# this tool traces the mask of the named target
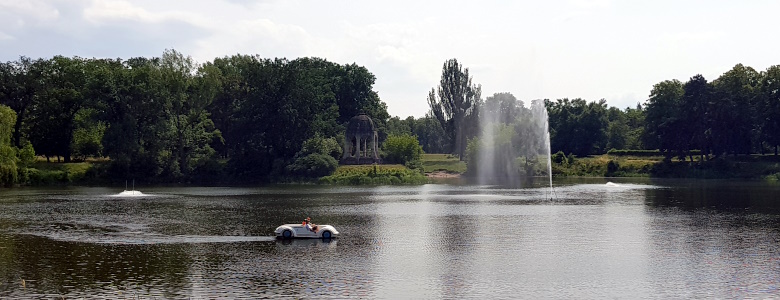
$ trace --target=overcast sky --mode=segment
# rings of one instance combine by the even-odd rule
[[[439,83],[443,61],[454,58],[470,69],[474,82],[483,85],[483,98],[498,92],[510,92],[527,103],[533,99],[582,98],[592,101],[604,98],[610,106],[624,108],[645,101],[653,84],[666,79],[686,80],[699,72],[711,81],[740,62],[759,71],[780,63],[780,1],[634,1],[586,0],[538,1],[455,1],[395,0],[391,1],[199,0],[178,1],[66,0],[0,0],[0,61],[16,60],[21,56],[49,58],[54,55],[123,58],[160,56],[165,48],[173,48],[202,62],[233,54],[258,54],[264,57],[321,57],[337,63],[355,63],[367,67],[377,78],[375,88],[393,116],[423,116],[428,110],[426,99],[428,91]]]

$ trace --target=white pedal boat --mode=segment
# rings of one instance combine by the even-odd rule
[[[317,238],[328,239],[337,237],[339,233],[333,226],[329,225],[318,225],[319,230],[316,233],[307,229],[304,225],[300,224],[285,224],[276,228],[275,233],[276,237],[284,239],[299,238]]]

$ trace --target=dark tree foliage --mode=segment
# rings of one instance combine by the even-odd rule
[[[518,118],[522,118],[523,109],[525,105],[523,101],[519,100],[513,95],[510,93],[504,92],[506,93],[497,93],[486,98],[483,107],[483,115],[496,116],[497,118],[496,122],[503,124],[512,124],[516,122]]]
[[[639,103],[636,108],[627,107],[624,112],[624,121],[628,130],[625,137],[625,149],[636,150],[645,149],[642,139],[645,134],[644,128],[645,118],[645,111]]]
[[[285,59],[268,60],[255,57],[236,56],[218,60],[217,68],[223,68],[222,76],[232,78],[217,94],[212,108],[226,145],[222,152],[223,156],[231,157],[231,168],[236,175],[253,177],[279,174],[300,149],[304,141],[318,134],[327,137],[341,136],[345,124],[339,120],[348,120],[355,115],[341,116],[338,94],[342,97],[340,102],[353,108],[344,111],[345,115],[362,111],[368,113],[379,128],[383,128],[388,116],[385,105],[372,90],[373,76],[363,68],[353,65],[345,67],[321,59],[305,58],[289,61]],[[371,77],[360,80],[359,76]]]
[[[681,142],[684,146],[682,150],[688,152],[695,149],[700,150],[706,154],[711,147],[710,138],[707,130],[710,126],[711,122],[707,113],[708,102],[711,97],[710,92],[710,87],[706,79],[702,75],[698,74],[689,79],[684,85],[684,92],[680,109],[683,117],[681,131]]]
[[[17,116],[12,137],[14,146],[21,147],[24,136],[23,130],[29,132],[29,129],[25,127],[29,117],[29,112],[42,89],[44,84],[43,77],[48,61],[41,59],[34,60],[22,55],[19,60],[0,63],[0,104],[4,104],[8,106],[16,112]]]
[[[25,57],[0,64],[0,103],[11,109],[16,117],[3,119],[6,148],[25,155],[28,165],[33,153],[70,161],[72,157],[105,156],[110,158],[107,176],[118,179],[135,178],[164,181],[209,180],[227,178],[256,181],[279,175],[311,176],[332,170],[346,122],[361,111],[372,117],[379,132],[381,144],[389,134],[415,137],[425,152],[463,154],[468,140],[478,134],[480,111],[497,118],[507,129],[514,124],[515,139],[523,140],[523,102],[508,93],[496,94],[481,102],[481,86],[473,84],[468,71],[453,58],[444,63],[439,86],[428,93],[429,114],[421,118],[390,118],[385,104],[373,88],[376,77],[364,67],[353,64],[340,65],[320,58],[270,59],[247,55],[223,57],[201,64],[174,50],[166,50],[161,57],[121,59],[90,59],[58,56],[48,59],[32,59]],[[590,102],[580,99],[544,100],[549,116],[553,152],[561,151],[579,156],[604,153],[609,149],[658,149],[668,157],[719,156],[777,151],[780,141],[780,67],[772,66],[762,73],[739,64],[711,82],[697,74],[685,82],[667,80],[654,85],[646,105],[622,110],[607,107],[605,100]],[[309,148],[327,148],[329,153],[304,153]],[[317,166],[317,172],[307,174],[308,166]],[[299,169],[286,167],[295,164]]]
[[[81,159],[89,155],[105,155],[110,157],[109,176],[115,178],[145,178],[164,181],[208,180],[231,175],[246,180],[256,180],[285,172],[285,166],[293,163],[304,142],[315,136],[341,141],[345,122],[361,111],[368,113],[384,135],[388,116],[385,105],[373,89],[375,77],[363,67],[355,65],[339,65],[320,58],[271,59],[242,55],[220,58],[201,64],[174,50],[166,50],[161,57],[149,58],[139,57],[126,60],[68,58],[59,56],[49,59],[32,60],[23,56],[17,61],[0,64],[0,103],[7,104],[17,115],[13,137],[14,143],[32,142],[39,155],[62,157],[68,162],[75,152]]]
[[[396,116],[389,119],[386,125],[386,130],[388,135],[413,135],[413,130],[415,126],[415,121],[414,117],[410,116],[403,120]]]
[[[769,146],[774,149],[774,154],[778,156],[778,145],[780,145],[780,65],[776,65],[768,68],[762,75],[759,91],[760,91],[760,98],[758,102],[759,110],[757,114],[759,118],[759,126],[762,140]],[[759,150],[763,153],[763,147]]]
[[[713,96],[710,102],[710,107],[712,124],[711,133],[713,141],[712,151],[714,155],[727,154],[747,154],[751,153],[752,139],[756,134],[755,128],[757,111],[755,105],[757,98],[755,92],[758,85],[760,74],[751,68],[738,64],[732,69],[722,75],[713,82]]]
[[[700,155],[705,159],[711,156],[716,157],[728,154],[734,155],[756,153],[764,153],[767,148],[776,148],[780,144],[778,120],[780,113],[778,101],[778,69],[776,65],[760,73],[749,67],[739,64],[710,83],[701,75],[692,76],[684,85],[678,81],[665,81],[655,85],[646,109],[646,136],[647,148],[657,148],[665,152],[668,157],[675,155],[681,158],[687,156],[693,159],[693,150],[700,150]]]
[[[645,143],[649,146],[660,150],[669,158],[676,152],[683,151],[687,143],[684,142],[684,134],[682,128],[685,117],[680,109],[682,105],[682,100],[684,92],[683,85],[679,80],[668,80],[654,85],[648,101],[645,128],[647,134]]]
[[[478,123],[477,114],[477,108],[481,99],[481,85],[473,84],[468,68],[463,68],[456,59],[450,59],[444,63],[439,86],[435,89],[431,89],[427,99],[432,113],[437,119],[453,144],[452,153],[459,155],[460,159],[464,159],[467,138],[469,134],[474,135],[476,131],[469,132],[469,129],[474,129]]]
[[[571,100],[564,98],[556,101],[544,100],[549,115],[551,147],[553,152],[562,151],[566,153],[572,153],[578,156],[603,153],[608,142],[607,130],[608,124],[606,101],[602,99],[597,102],[588,102],[579,98]]]
[[[445,133],[438,120],[429,114],[419,119],[415,119],[415,123],[412,129],[413,135],[416,135],[425,153],[445,153],[450,151],[453,147],[449,144]]]

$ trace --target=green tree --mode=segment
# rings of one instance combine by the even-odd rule
[[[7,186],[15,183],[18,181],[17,174],[17,160],[15,148],[11,145],[12,130],[13,126],[16,122],[16,113],[10,108],[4,105],[0,105],[0,185]]]
[[[216,93],[211,103],[207,109],[216,127],[220,132],[222,139],[212,141],[211,146],[224,158],[230,158],[239,147],[238,143],[244,139],[246,132],[235,127],[243,121],[242,111],[249,102],[251,94],[255,88],[252,84],[257,82],[255,78],[261,70],[262,66],[269,62],[256,56],[242,55],[234,55],[229,57],[217,58],[212,62],[205,62],[203,70],[212,78],[218,81]]]
[[[551,147],[553,151],[562,151],[580,156],[584,156],[604,152],[607,142],[607,132],[608,125],[606,101],[602,99],[597,102],[588,102],[579,98],[571,100],[564,98],[556,101],[544,100],[549,116]]]
[[[770,67],[766,70],[761,78],[760,89],[760,106],[759,115],[761,118],[760,126],[762,135],[762,139],[774,148],[774,154],[778,156],[778,145],[780,145],[780,119],[780,65],[775,65]]]
[[[607,139],[606,149],[625,149],[627,144],[628,134],[629,128],[626,122],[626,116],[624,112],[615,107],[609,107],[607,114],[608,118]]]
[[[710,127],[707,112],[710,99],[710,87],[706,79],[698,73],[683,85],[684,92],[680,109],[682,113],[681,128],[680,127],[683,146],[683,150],[688,151],[694,149],[701,150],[702,156],[706,157],[709,147],[707,132]],[[689,151],[688,156],[691,156]],[[693,156],[690,160],[693,161]]]
[[[108,124],[103,139],[105,154],[111,158],[110,176],[117,178],[158,178],[178,172],[176,160],[171,151],[175,137],[172,133],[170,122],[167,114],[169,102],[163,95],[163,83],[159,58],[146,58],[141,57],[129,59],[123,63],[123,67],[104,75],[109,79],[105,88],[115,95],[103,98],[104,119]]]
[[[387,130],[386,130],[388,135],[405,135],[403,134],[412,135],[415,124],[415,119],[411,116],[403,120],[396,116],[389,119],[386,124]]]
[[[712,82],[713,93],[708,109],[712,117],[711,133],[713,154],[717,155],[725,153],[738,154],[750,154],[754,139],[758,136],[758,131],[755,126],[757,113],[756,92],[761,75],[752,68],[739,64]]]
[[[212,66],[197,67],[193,59],[174,50],[166,50],[163,54],[161,60],[162,97],[167,99],[166,112],[171,124],[176,143],[172,150],[178,162],[178,170],[180,175],[188,175],[197,166],[205,164],[209,160],[215,159],[215,152],[209,145],[220,133],[216,130],[213,122],[209,117],[206,108],[211,102],[218,88],[218,74],[211,70]]]
[[[311,154],[319,154],[331,156],[335,159],[340,159],[343,151],[342,147],[334,137],[326,138],[318,134],[313,137],[305,141],[302,146],[300,151],[296,155],[296,157],[302,157]]]
[[[523,101],[519,100],[513,95],[510,93],[495,93],[495,94],[486,98],[482,110],[482,116],[487,117],[494,116],[495,118],[494,122],[504,124],[513,124],[519,118],[523,118],[522,114],[528,111],[524,111],[524,105]]]
[[[406,134],[404,135],[393,135],[389,136],[383,145],[384,153],[384,161],[388,163],[396,163],[409,165],[413,165],[421,160],[421,156],[423,151],[416,137]]]
[[[75,116],[87,103],[86,98],[83,94],[86,87],[86,60],[78,57],[72,58],[56,56],[46,63],[46,69],[42,74],[43,87],[30,112],[30,128],[29,137],[39,154],[49,157],[55,156],[64,158],[65,163],[71,161],[71,145],[75,128]]]
[[[384,128],[384,124],[390,117],[385,103],[381,101],[378,95],[373,89],[373,85],[376,79],[374,75],[364,67],[355,64],[343,65],[339,65],[332,63],[326,63],[328,80],[332,88],[338,107],[338,124],[346,124],[351,118],[363,111],[372,118],[378,128]]]
[[[74,121],[76,130],[74,129],[72,142],[70,147],[74,156],[78,157],[83,160],[88,156],[97,157],[102,156],[102,152],[103,148],[102,144],[102,140],[106,127],[105,123],[99,120],[97,116],[97,111],[92,108],[84,109],[77,113]]]
[[[667,80],[654,85],[647,104],[645,129],[647,134],[646,145],[657,148],[663,152],[667,158],[671,158],[673,151],[681,150],[684,146],[682,130],[683,120],[684,117],[680,109],[682,100],[684,93],[683,84],[677,80]]]
[[[415,120],[415,124],[413,130],[413,135],[417,137],[419,142],[423,148],[424,152],[429,153],[444,153],[452,149],[447,142],[446,136],[444,131],[437,119],[429,114],[425,116]]]
[[[625,110],[625,119],[628,130],[626,138],[626,144],[625,148],[634,150],[645,149],[644,145],[642,141],[644,136],[645,112],[641,104],[637,104],[636,108],[627,107]]]
[[[318,134],[304,142],[300,150],[296,155],[293,163],[285,167],[287,174],[294,176],[311,177],[320,177],[330,175],[338,168],[338,159],[341,155],[342,149],[334,137],[325,138]]]
[[[42,59],[33,60],[27,57],[23,56],[17,61],[0,63],[0,104],[4,104],[8,106],[16,112],[17,116],[16,120],[13,126],[13,144],[17,147],[23,147],[24,132],[26,128],[29,113],[43,87],[43,82],[42,77],[49,62]]]
[[[463,68],[456,59],[450,59],[444,63],[439,86],[435,89],[431,89],[427,99],[433,116],[435,116],[448,136],[453,141],[453,148],[452,153],[459,155],[461,160],[463,160],[467,141],[466,136],[467,127],[476,125],[478,120],[469,117],[476,113],[476,108],[479,103],[481,96],[481,85],[477,85],[473,84],[468,68]]]

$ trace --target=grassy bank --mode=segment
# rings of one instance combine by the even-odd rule
[[[675,159],[665,162],[662,156],[627,156],[601,155],[574,159],[570,164],[567,160],[553,165],[553,176],[622,177],[643,177],[721,179],[734,178],[780,180],[780,157],[755,155],[734,157],[723,157],[715,159],[702,161],[697,158],[694,162]]]
[[[769,155],[733,156],[701,161],[696,157],[696,162],[675,160],[665,161],[662,156],[650,156],[612,155],[602,155],[565,159],[552,165],[553,175],[557,177],[640,177],[675,178],[726,179],[730,178],[749,179],[761,179],[780,182],[780,157]],[[21,174],[23,185],[39,186],[77,184],[101,184],[107,181],[99,175],[107,162],[102,160],[69,163],[38,161]],[[325,184],[376,185],[397,184],[426,184],[430,180],[418,170],[408,168],[402,165],[363,165],[361,166],[340,166],[332,175],[323,177],[314,182]],[[466,164],[451,155],[443,154],[423,154],[422,165],[425,173],[442,172],[453,174],[463,174],[466,170]],[[299,182],[300,179],[281,180],[277,178],[281,182]],[[305,180],[300,182],[314,183],[311,181]]]
[[[76,183],[83,183],[89,175],[88,175],[95,165],[103,162],[90,162],[92,161],[70,163],[52,162],[48,162],[39,160],[27,169],[24,173],[21,181],[26,185],[40,186],[45,185],[58,185]]]
[[[425,173],[429,173],[439,171],[450,173],[454,173],[461,174],[466,171],[466,163],[451,155],[447,154],[422,154],[422,162],[423,168]]]
[[[410,169],[402,165],[356,165],[352,166],[339,166],[337,170],[331,175],[320,178],[320,183],[329,184],[369,185],[406,184],[423,184],[429,181],[420,171]]]
[[[663,157],[656,152],[646,151],[635,155],[629,153],[609,154],[568,159],[563,159],[558,163],[553,163],[552,170],[555,177],[641,177],[674,178],[725,179],[731,178],[748,179],[763,179],[773,181],[780,181],[780,157],[772,155],[731,156],[701,161],[700,156],[694,156],[694,161],[687,160],[683,161],[676,158],[666,162]],[[424,154],[422,158],[423,167],[426,173],[437,171],[442,171],[450,173],[463,174],[466,170],[466,164],[451,155],[443,154]]]

